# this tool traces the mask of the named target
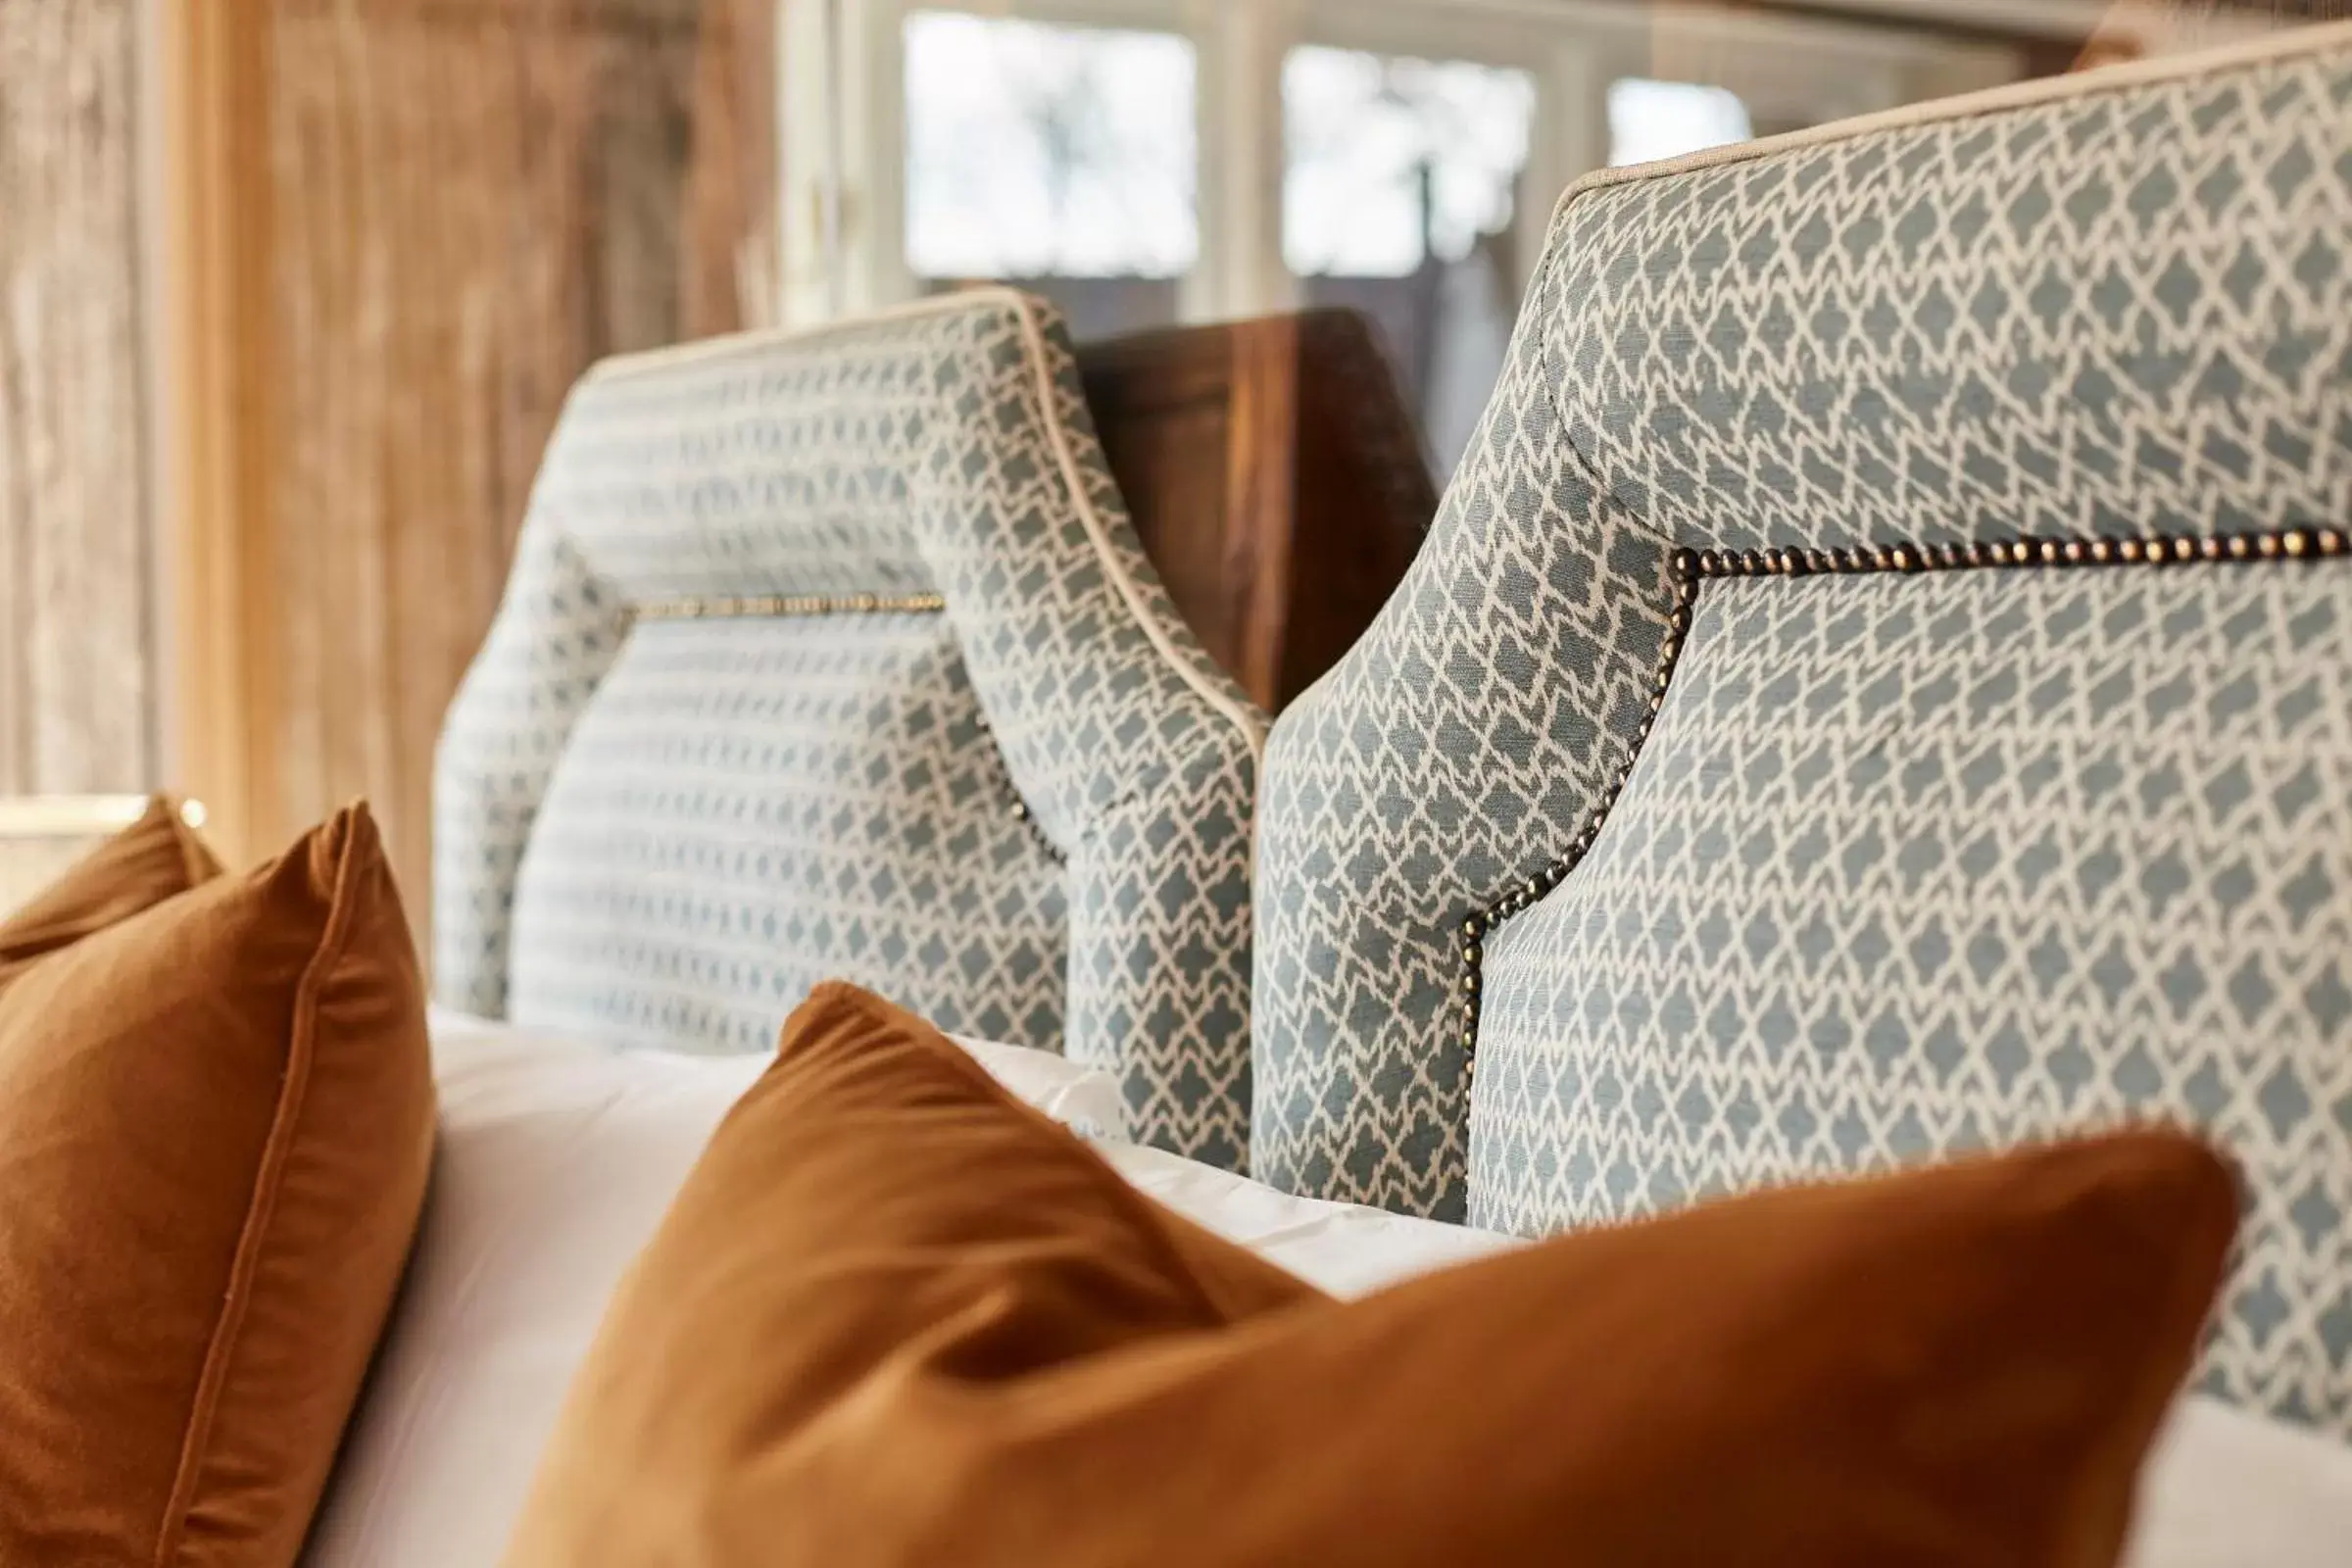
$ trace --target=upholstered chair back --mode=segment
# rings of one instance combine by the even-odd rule
[[[1532,1233],[1639,1215],[1707,1194],[2145,1117],[2202,1126],[2242,1161],[2248,1193],[2243,1250],[2205,1376],[2233,1398],[2352,1434],[2352,30],[2329,26],[2241,53],[2041,84],[1585,182],[1560,207],[1498,391],[1412,575],[1363,644],[1277,725],[1266,760],[1256,960],[1256,1170],[1285,1186]]]
[[[804,336],[747,336],[602,366],[574,391],[545,457],[502,610],[446,721],[435,784],[436,990],[442,1003],[477,1013],[629,1043],[712,1051],[762,1051],[811,983],[843,976],[879,989],[954,1031],[1061,1051],[1119,1073],[1136,1135],[1230,1165],[1246,1152],[1249,856],[1261,717],[1198,649],[1136,546],[1080,398],[1064,330],[1047,306],[1007,290],[984,290]]]

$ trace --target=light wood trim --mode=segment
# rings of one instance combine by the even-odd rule
[[[158,446],[164,480],[157,500],[158,541],[170,589],[164,678],[176,755],[167,762],[168,778],[214,803],[215,839],[231,860],[249,858],[256,827],[274,819],[275,801],[260,725],[272,710],[277,619],[255,600],[273,575],[269,446],[272,438],[271,182],[268,177],[269,0],[164,1],[154,12],[162,203],[157,239],[162,273],[157,340],[162,361]]]
[[[0,797],[0,840],[99,838],[119,832],[136,821],[147,809],[149,797],[136,795]],[[188,799],[180,804],[181,818],[193,829],[205,826],[208,811],[201,803]]]

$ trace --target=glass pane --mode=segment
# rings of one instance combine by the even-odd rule
[[[1283,78],[1286,141],[1283,250],[1307,304],[1353,307],[1373,318],[1390,349],[1403,394],[1420,416],[1431,459],[1442,479],[1457,461],[1499,374],[1518,303],[1519,261],[1510,242],[1538,104],[1535,78],[1520,70],[1305,46],[1286,57]]]
[[[953,13],[919,12],[907,17],[905,32],[906,108],[906,252],[910,270],[933,286],[979,279],[1016,280],[1057,299],[1082,336],[1172,318],[1177,278],[1194,267],[1200,246],[1196,194],[1196,65],[1192,43],[1176,34],[1068,27]]]
[[[1668,159],[1752,138],[1754,131],[1749,111],[1740,98],[1726,89],[1692,83],[1630,77],[1614,81],[1609,93],[1610,163],[1619,166]]]
[[[1290,52],[1282,74],[1287,151],[1283,249],[1291,271],[1302,276],[1403,277],[1430,261],[1461,262],[1483,238],[1505,231],[1514,213],[1518,178],[1526,161],[1536,103],[1535,79],[1524,71],[1307,46]]]

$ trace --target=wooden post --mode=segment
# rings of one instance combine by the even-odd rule
[[[161,270],[154,350],[159,357],[157,544],[169,587],[160,649],[172,750],[166,768],[174,785],[208,803],[211,837],[232,862],[261,853],[281,809],[268,769],[256,765],[266,741],[263,716],[272,710],[279,606],[270,595],[270,523],[267,439],[273,420],[270,224],[273,191],[267,161],[269,72],[267,0],[160,0],[153,10],[156,154],[162,170],[155,248]]]

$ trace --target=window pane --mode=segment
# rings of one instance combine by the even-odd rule
[[[1287,160],[1284,220],[1284,257],[1294,274],[1401,278],[1429,261],[1459,262],[1485,236],[1506,230],[1514,213],[1518,177],[1527,158],[1536,101],[1535,80],[1523,71],[1306,46],[1291,51],[1282,73]]]
[[[1701,84],[1625,77],[1612,84],[1609,97],[1612,166],[1620,166],[1669,159],[1752,138],[1754,132],[1748,108],[1737,95],[1725,89]]]
[[[1499,374],[1516,310],[1520,262],[1510,245],[1521,177],[1528,156],[1537,108],[1536,79],[1525,71],[1308,46],[1290,52],[1283,73],[1287,161],[1282,247],[1306,304],[1357,308],[1377,322],[1439,476],[1450,473]]]
[[[1194,266],[1200,246],[1196,201],[1195,58],[1189,40],[1165,33],[1073,28],[951,13],[915,13],[906,23],[906,247],[910,270],[925,279],[1174,279]]]

